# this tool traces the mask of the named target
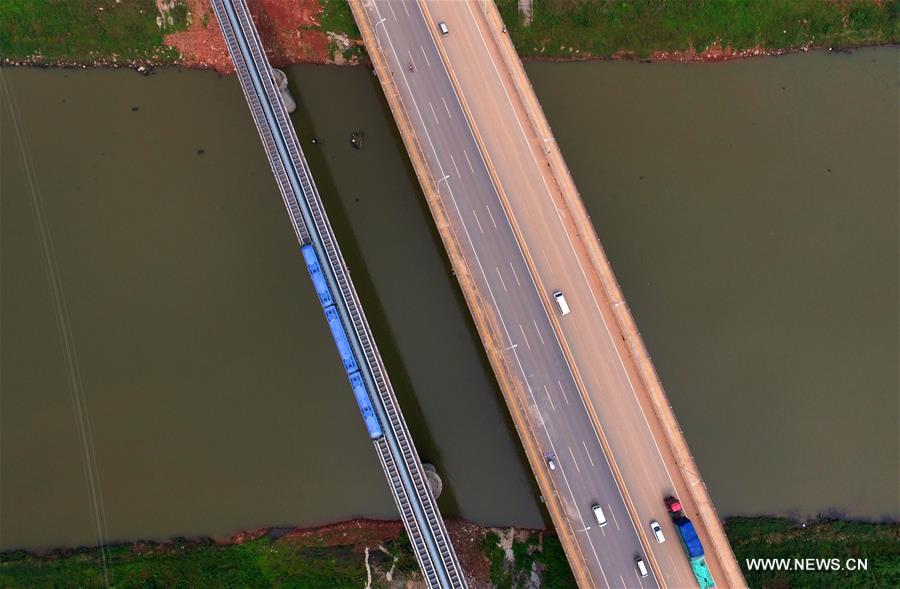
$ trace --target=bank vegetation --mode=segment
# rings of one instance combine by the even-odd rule
[[[760,54],[773,54],[817,48],[845,49],[862,46],[897,43],[900,0],[534,0],[532,15],[520,15],[518,0],[496,0],[518,52],[526,58],[576,59],[595,58],[649,58],[661,60],[708,60]],[[0,62],[30,65],[181,65],[229,70],[227,55],[207,0],[1,0],[0,5]],[[300,62],[323,63],[357,63],[362,44],[348,4],[343,0],[247,0],[272,58],[279,66]]]
[[[103,548],[64,549],[41,554],[20,551],[0,553],[0,586],[8,588],[43,587],[66,588],[139,588],[188,587],[195,589],[230,587],[253,588],[353,589],[419,586],[421,579],[416,560],[400,522],[359,520],[312,529],[267,529],[238,534],[227,541],[183,538],[161,543],[139,542]],[[855,522],[831,519],[804,522],[772,517],[739,517],[726,520],[726,532],[750,586],[763,589],[840,587],[845,588],[900,588],[900,524]],[[471,586],[480,588],[513,589],[575,589],[575,583],[558,538],[542,531],[489,528],[451,520],[447,526]],[[869,568],[864,571],[749,571],[746,560],[766,558],[795,559],[865,559]]]

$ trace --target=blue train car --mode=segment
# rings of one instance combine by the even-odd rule
[[[358,405],[370,436],[373,440],[383,437],[383,432],[366,387],[365,381],[361,375],[345,330],[342,323],[329,287],[313,247],[307,244],[302,246],[301,250],[332,334],[346,372],[348,376]]]
[[[335,304],[324,275],[322,271],[316,254],[314,248],[308,244],[301,247],[301,251],[304,258],[322,307],[326,308]]]
[[[333,306],[324,309],[326,317],[328,323],[345,369],[348,375],[359,370],[346,334],[340,319],[339,313],[335,307]]]
[[[366,427],[371,439],[377,439],[383,436],[383,433],[378,418],[366,389],[364,380],[359,373],[354,373],[349,376],[355,397],[365,422]]]

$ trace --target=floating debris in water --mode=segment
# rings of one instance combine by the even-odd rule
[[[356,149],[362,149],[364,141],[364,133],[361,131],[354,131],[351,135],[351,145]]]

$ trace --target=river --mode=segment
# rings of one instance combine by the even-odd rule
[[[318,309],[285,213],[237,83],[211,73],[165,69],[145,77],[129,71],[5,69],[2,76],[15,102],[3,101],[0,173],[0,548],[70,545],[106,540],[228,533],[241,528],[321,523],[358,516],[393,518],[396,513]],[[897,48],[830,55],[819,53],[709,65],[613,63],[530,64],[529,71],[721,514],[840,511],[855,517],[897,516],[898,314]],[[444,479],[443,512],[489,524],[543,526],[538,494],[375,78],[364,69],[297,66],[287,72],[301,107],[293,116],[423,459],[436,464]],[[350,132],[365,131],[364,149],[350,147]]]

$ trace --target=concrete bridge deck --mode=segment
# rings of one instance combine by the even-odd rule
[[[528,456],[581,587],[689,587],[697,585],[663,502],[665,495],[678,495],[698,528],[714,579],[721,586],[746,586],[719,521],[611,269],[515,51],[492,2],[351,0],[351,5],[384,90]],[[573,312],[561,317],[550,295],[559,289],[565,293]],[[648,521],[660,521],[668,541],[658,545],[649,533]],[[595,503],[604,509],[610,525],[597,526],[590,509]],[[644,559],[651,571],[646,578],[636,574],[635,558]],[[544,456],[555,454],[559,467],[550,472]],[[441,34],[439,24],[443,21],[450,32]]]

